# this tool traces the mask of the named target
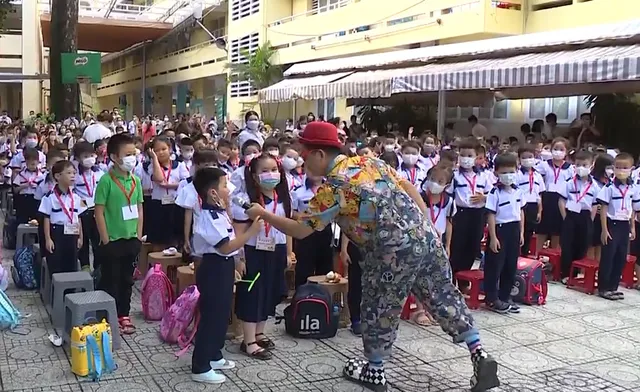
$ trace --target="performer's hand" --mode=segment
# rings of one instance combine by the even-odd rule
[[[245,213],[250,219],[255,221],[258,217],[263,216],[267,213],[266,212],[263,207],[260,204],[256,203],[252,203],[250,208],[246,210],[245,209]]]
[[[345,250],[341,250],[339,257],[345,267],[347,267],[351,264],[351,260],[349,255],[347,251]]]

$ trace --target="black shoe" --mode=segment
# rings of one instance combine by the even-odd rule
[[[471,354],[471,358],[474,371],[474,374],[470,381],[471,392],[484,392],[493,388],[501,386],[497,375],[498,369],[498,365],[496,361],[482,349],[479,349]]]
[[[384,368],[371,368],[368,361],[357,359],[351,359],[347,361],[343,371],[344,376],[349,379],[356,382],[362,386],[375,392],[387,392],[387,384],[384,372]]]
[[[510,309],[510,305],[507,303],[500,300],[496,300],[496,301],[487,304],[488,309],[500,314],[505,314],[509,313]]]
[[[515,314],[519,314],[521,310],[519,306],[515,302],[511,301],[509,301],[509,307],[510,305],[509,312],[510,313]]]
[[[361,323],[352,323],[350,329],[351,332],[356,336],[361,337],[362,335],[362,330]]]

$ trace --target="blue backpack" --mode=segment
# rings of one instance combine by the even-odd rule
[[[19,323],[20,317],[20,313],[15,307],[7,296],[3,291],[0,291],[0,330],[9,329],[14,329]]]
[[[19,249],[15,252],[11,269],[12,278],[16,287],[29,290],[37,289],[39,285],[39,280],[36,274],[37,269],[35,265],[36,255],[32,245],[30,245]]]
[[[100,336],[102,352],[100,350],[100,346],[97,341],[95,336],[90,334],[86,337],[87,347],[88,376],[94,381],[99,381],[103,373],[111,373],[118,368],[117,367],[113,359],[110,335],[104,330]]]

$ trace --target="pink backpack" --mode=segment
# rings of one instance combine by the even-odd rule
[[[162,270],[160,264],[155,264],[153,268],[148,271],[142,284],[142,308],[145,320],[156,321],[161,320],[173,302],[174,296],[173,286],[166,275]]]
[[[200,315],[197,309],[200,293],[195,285],[191,285],[186,288],[176,301],[163,316],[160,326],[160,333],[161,339],[165,342],[173,344],[177,343],[182,350],[175,355],[179,356],[187,351],[196,333]],[[191,331],[187,334],[187,329],[193,324]]]

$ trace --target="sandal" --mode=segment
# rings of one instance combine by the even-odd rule
[[[418,310],[420,311],[415,311],[411,316],[411,320],[416,324],[420,326],[430,326],[434,325],[434,322],[432,318],[423,310]]]
[[[129,335],[135,333],[136,328],[131,321],[129,317],[121,317],[118,319],[120,331],[122,334]]]
[[[256,338],[258,338],[257,343],[261,348],[265,349],[270,350],[275,348],[275,344],[272,340],[267,337],[266,337],[264,333],[258,333],[260,334],[256,334]],[[263,338],[261,339],[258,337],[262,336]]]
[[[260,347],[258,342],[252,342],[247,344],[243,341],[240,346],[240,350],[246,355],[252,358],[263,360],[268,360],[272,358],[272,353],[261,347]],[[247,353],[247,348],[252,345],[257,345],[259,348],[255,351],[251,353]]]

